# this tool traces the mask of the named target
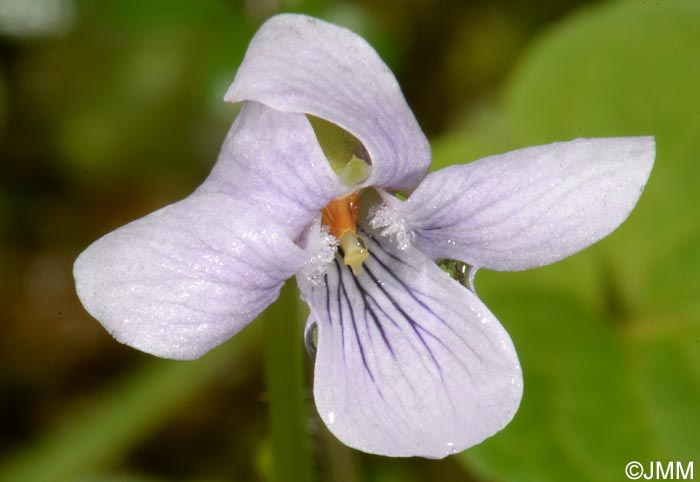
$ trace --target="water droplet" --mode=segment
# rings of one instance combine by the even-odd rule
[[[311,322],[305,327],[304,340],[305,345],[307,352],[311,358],[315,358],[316,353],[317,349],[318,337],[318,328],[316,322]]]
[[[329,412],[328,415],[328,422],[329,424],[333,424],[335,420],[335,417],[334,412]]]
[[[456,452],[456,450],[453,442],[447,442],[448,455],[449,454],[455,454]]]

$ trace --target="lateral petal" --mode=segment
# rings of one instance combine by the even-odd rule
[[[317,408],[326,425],[343,443],[366,452],[392,456],[418,456],[441,458],[479,443],[503,428],[512,418],[519,405],[522,392],[522,376],[517,356],[507,332],[474,294],[450,278],[428,258],[414,249],[399,250],[387,241],[364,232],[370,254],[357,277],[337,258],[320,284],[299,275],[297,280],[318,329],[318,342],[315,367],[314,392]]]
[[[195,359],[236,334],[277,297],[282,283],[299,269],[306,259],[305,253],[295,245],[281,227],[251,206],[221,194],[195,193],[189,197],[128,224],[95,241],[77,259],[74,266],[77,293],[85,308],[119,341],[160,357],[179,359]]]
[[[208,178],[197,191],[211,193],[222,193],[255,207],[261,215],[279,224],[292,238],[296,238],[331,200],[349,191],[348,187],[342,185],[330,166],[320,147],[308,119],[302,114],[280,112],[257,102],[246,102],[231,128],[224,142],[218,160]]]
[[[552,263],[586,248],[609,234],[626,219],[640,197],[651,171],[655,155],[655,146],[653,137],[627,137],[617,138],[581,139],[522,149],[486,158],[464,165],[452,166],[430,174],[405,202],[390,202],[413,232],[416,246],[434,259],[445,258],[460,260],[478,268],[511,271],[527,269]]]
[[[258,31],[252,40],[234,81],[225,96],[226,101],[236,102],[246,100],[258,101],[280,111],[311,114],[336,124],[352,134],[361,141],[371,157],[372,169],[370,176],[363,184],[379,186],[394,190],[410,190],[423,178],[430,162],[430,146],[405,100],[395,77],[373,49],[366,41],[349,30],[311,17],[293,14],[272,16]]]

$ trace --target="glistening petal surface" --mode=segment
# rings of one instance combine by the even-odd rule
[[[348,191],[332,170],[319,145],[313,130],[305,115],[280,112],[255,102],[246,102],[227,135],[217,162],[207,180],[198,190],[202,192],[222,193],[256,207],[262,216],[279,224],[295,239],[317,214],[334,198]]]
[[[609,234],[626,219],[640,197],[652,168],[655,155],[655,145],[652,137],[628,137],[621,138],[580,139],[527,148],[489,157],[464,165],[454,166],[429,174],[407,201],[391,203],[414,233],[416,246],[431,257],[461,260],[475,266],[498,270],[521,270],[552,263],[587,247]]]
[[[371,46],[363,39],[347,29],[303,15],[284,14],[272,17],[256,33],[234,80],[225,97],[229,101],[254,100],[284,112],[308,113],[334,123],[351,133],[362,142],[371,157],[372,171],[365,185],[374,185],[399,190],[410,190],[422,179],[430,164],[430,147],[405,100],[396,79]]]
[[[362,451],[391,456],[420,456],[440,458],[475,445],[504,427],[517,411],[522,392],[522,376],[516,353],[506,331],[474,294],[451,279],[429,259],[414,249],[397,250],[386,240],[367,236],[370,255],[357,278],[338,258],[331,266],[323,283],[314,284],[299,275],[298,282],[318,327],[318,343],[315,367],[314,396],[319,413],[330,430],[344,443]]]
[[[276,224],[267,221],[250,206],[220,194],[196,193],[184,200],[166,207],[122,227],[97,240],[82,253],[75,262],[74,271],[78,296],[89,313],[99,320],[117,340],[154,355],[177,359],[194,359],[226,340],[239,331],[277,297],[282,283],[299,269],[305,260],[305,255]]]

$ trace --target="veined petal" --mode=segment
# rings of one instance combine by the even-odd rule
[[[416,246],[431,257],[461,260],[473,266],[505,271],[526,269],[551,263],[584,249],[609,234],[626,219],[640,197],[651,171],[655,155],[655,146],[653,137],[628,137],[621,138],[581,139],[522,149],[486,158],[464,165],[449,167],[428,175],[406,202],[392,202],[392,208],[397,210],[414,233]]]
[[[284,113],[255,102],[246,102],[227,135],[217,162],[204,184],[199,188],[199,192],[222,193],[256,207],[260,215],[281,225],[292,238],[296,238],[331,200],[349,191],[347,187],[343,186],[331,168],[319,145],[308,119],[302,114]]]
[[[166,207],[120,228],[97,240],[78,257],[74,266],[77,293],[84,306],[118,341],[158,356],[177,359],[194,359],[223,342],[239,331],[277,297],[282,283],[303,265],[306,256],[280,227],[256,213],[254,208],[224,195],[196,193],[184,200]]]
[[[428,168],[430,160],[430,147],[406,102],[395,77],[367,42],[349,30],[303,15],[285,14],[272,17],[258,31],[252,40],[234,81],[224,98],[228,101],[254,100],[284,112],[307,113],[337,124],[361,141],[371,157],[372,171],[364,185],[375,185],[395,190],[410,190],[421,180]]]
[[[318,343],[315,367],[314,392],[317,409],[328,427],[343,443],[366,452],[392,456],[420,456],[440,458],[475,445],[500,430],[511,420],[519,405],[522,392],[522,376],[516,353],[507,332],[474,294],[450,278],[428,258],[414,249],[398,250],[387,241],[365,233],[370,255],[363,265],[361,274],[355,277],[339,258],[331,265],[323,283],[311,283],[301,275],[296,278],[318,328]]]

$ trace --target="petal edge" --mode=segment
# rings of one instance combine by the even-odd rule
[[[303,296],[310,306],[312,316],[319,329],[314,380],[314,394],[318,411],[328,428],[344,443],[362,451],[391,456],[417,456],[441,458],[479,443],[504,427],[512,418],[518,407],[522,393],[522,376],[516,353],[506,331],[474,294],[451,279],[430,260],[414,249],[397,250],[385,240],[367,236],[370,256],[357,278],[339,259],[330,267],[325,283],[313,285],[297,277]]]
[[[395,77],[370,45],[363,39],[349,30],[314,18],[295,14],[283,14],[272,17],[262,25],[251,41],[248,50],[233,82],[224,98],[231,102],[255,100],[283,112],[312,114],[340,126],[361,141],[371,156],[372,172],[363,185],[375,185],[394,190],[410,191],[424,177],[430,162],[430,146],[405,100]]]
[[[156,356],[177,359],[195,359],[231,337],[243,328],[277,297],[282,283],[297,271],[304,261],[303,252],[275,224],[261,224],[253,208],[222,195],[210,194],[195,194],[184,200],[166,207],[128,224],[95,241],[76,260],[74,266],[77,293],[84,307],[119,341]]]
[[[485,158],[468,164],[449,167],[428,175],[406,202],[394,204],[416,235],[416,245],[430,257],[456,259],[480,268],[508,271],[523,270],[552,263],[580,251],[611,233],[628,217],[641,195],[654,163],[655,147],[653,136],[616,138],[580,139],[527,148]]]

